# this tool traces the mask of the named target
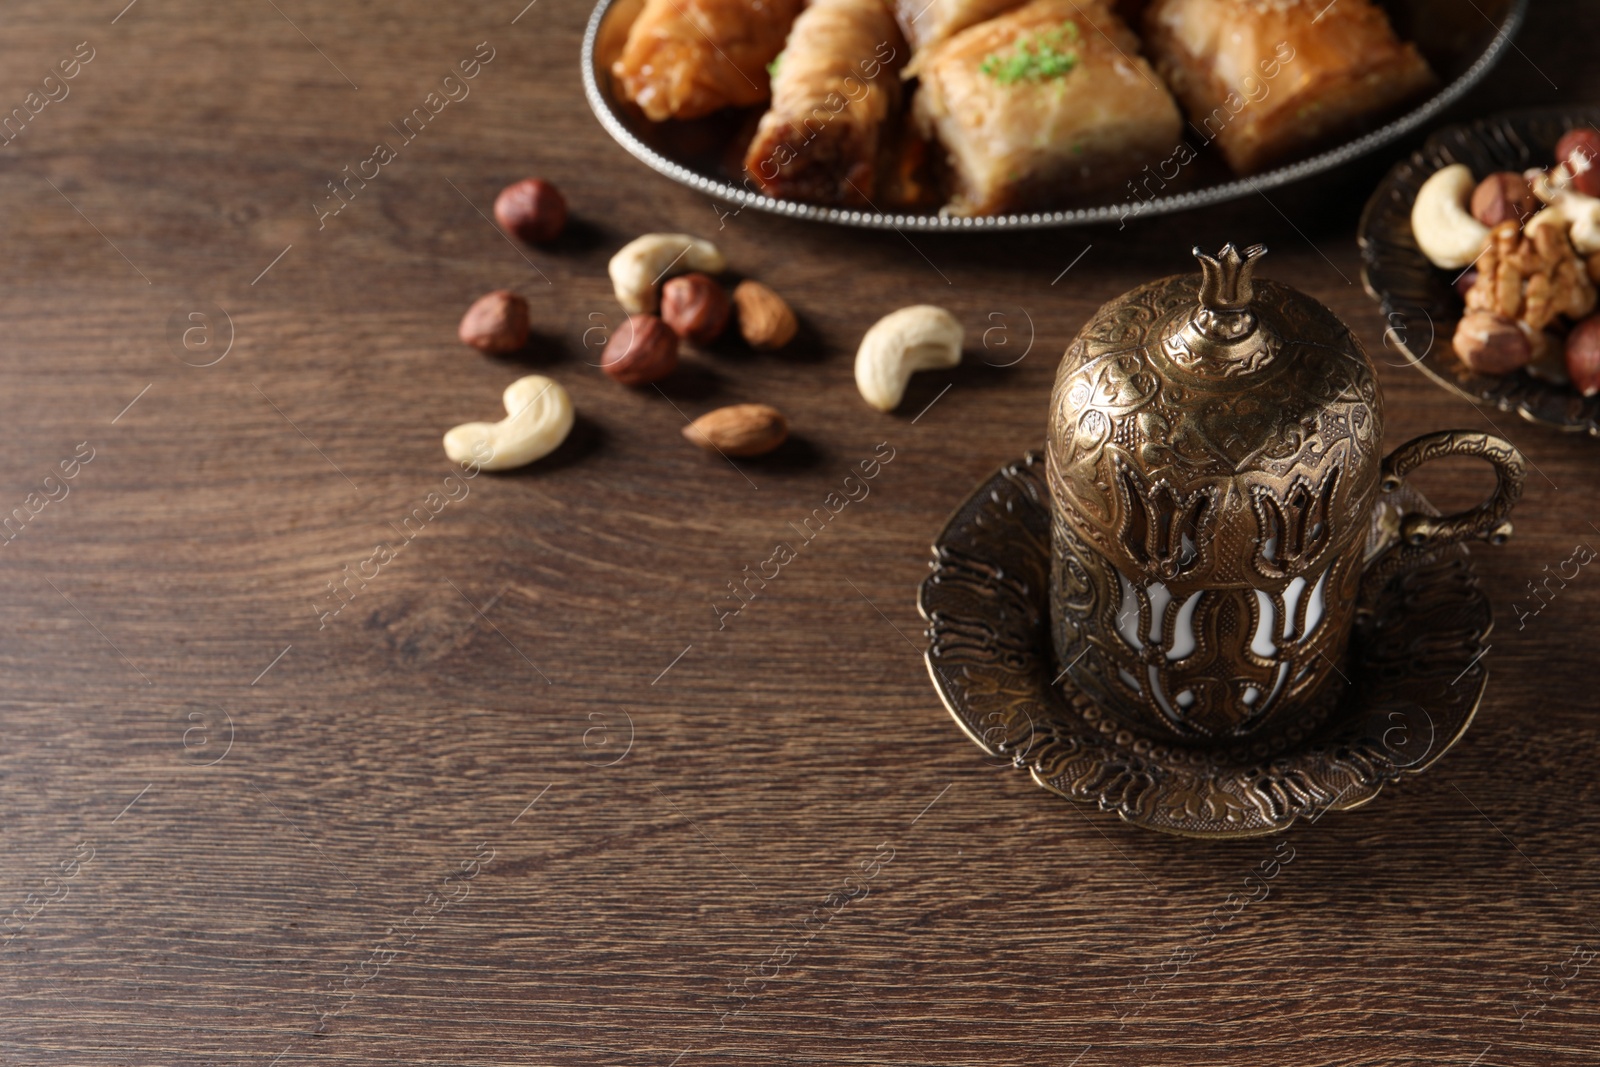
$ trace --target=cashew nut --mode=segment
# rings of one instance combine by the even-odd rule
[[[874,324],[863,337],[856,356],[855,375],[859,391],[868,404],[887,413],[899,405],[911,375],[920,370],[955,367],[960,361],[964,331],[960,323],[945,309],[930,305],[916,305],[894,311]]]
[[[1469,168],[1461,163],[1441,168],[1420,187],[1411,214],[1412,230],[1420,250],[1435,266],[1445,269],[1458,269],[1470,265],[1482,251],[1489,234],[1488,228],[1471,216],[1468,205],[1476,184]]]
[[[1568,192],[1563,209],[1570,224],[1569,236],[1576,251],[1586,256],[1600,251],[1600,199],[1575,192]]]
[[[651,233],[641,236],[626,245],[613,256],[609,264],[609,272],[616,296],[625,311],[631,314],[656,312],[660,282],[670,274],[692,272],[719,273],[725,269],[726,263],[720,250],[709,241],[682,234]]]
[[[523,466],[550,453],[564,441],[574,424],[574,410],[567,392],[558,382],[541,375],[530,375],[514,381],[503,392],[503,402],[508,414],[498,423],[473,422],[456,426],[444,435],[443,442],[447,456],[456,463],[475,463],[482,470],[504,470]]]
[[[1531,217],[1524,229],[1530,235],[1543,226],[1555,225],[1565,227],[1575,250],[1584,256],[1600,251],[1600,200],[1577,191],[1564,181],[1551,180],[1542,176],[1530,184],[1536,195],[1548,205]]]
[[[1546,204],[1552,203],[1570,180],[1570,177],[1562,167],[1551,171],[1536,167],[1525,171],[1523,175],[1534,195]]]

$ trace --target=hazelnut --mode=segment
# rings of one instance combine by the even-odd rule
[[[471,305],[460,321],[457,334],[462,342],[483,352],[494,354],[505,354],[517,351],[526,345],[530,333],[529,306],[523,297],[509,290],[495,290],[481,297]]]
[[[701,447],[730,456],[748,457],[767,453],[781,445],[787,436],[787,420],[777,409],[763,404],[741,404],[721,408],[702,416],[681,430],[685,438]]]
[[[738,308],[741,334],[749,345],[758,349],[778,349],[788,343],[797,331],[798,325],[793,312],[778,294],[764,284],[746,279],[737,285],[733,294],[733,301]]]
[[[530,178],[509,185],[498,194],[494,206],[494,213],[497,220],[506,231],[529,243],[544,243],[552,241],[562,233],[567,217],[567,207],[564,197],[554,185],[541,179]]]
[[[1592,315],[1577,323],[1566,339],[1565,352],[1567,373],[1573,385],[1585,398],[1600,394],[1600,315]]]
[[[679,338],[658,316],[646,314],[633,314],[609,337],[601,357],[601,369],[614,380],[624,385],[644,385],[663,379],[677,367]]]
[[[1591,127],[1580,127],[1569,131],[1558,141],[1555,151],[1556,158],[1572,174],[1571,187],[1584,195],[1600,197],[1600,132]]]
[[[1516,322],[1487,311],[1470,311],[1462,318],[1454,334],[1452,346],[1459,358],[1474,372],[1495,375],[1506,374],[1524,367],[1532,358],[1532,347],[1528,338]]]
[[[1539,208],[1540,204],[1523,175],[1507,171],[1491,174],[1478,184],[1471,197],[1470,208],[1471,215],[1486,226],[1493,227],[1505,221],[1521,222]]]
[[[704,273],[690,273],[670,279],[664,285],[661,294],[661,318],[682,338],[698,344],[707,344],[715,340],[724,330],[732,309],[726,290],[713,279]]]

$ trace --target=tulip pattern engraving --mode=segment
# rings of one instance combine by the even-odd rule
[[[928,624],[927,661],[933,683],[955,721],[988,758],[1016,763],[1041,787],[1151,829],[1202,837],[1242,837],[1282,830],[1295,820],[1360,806],[1373,798],[1387,781],[1426,770],[1468,727],[1487,678],[1484,651],[1492,613],[1460,546],[1401,553],[1393,569],[1372,563],[1357,578],[1371,611],[1353,627],[1348,655],[1349,688],[1323,689],[1284,729],[1198,744],[1123,718],[1094,685],[1117,674],[1133,643],[1118,626],[1138,635],[1145,654],[1167,664],[1186,597],[1174,596],[1165,609],[1145,616],[1143,601],[1123,619],[1119,580],[1085,564],[1091,548],[1063,522],[1046,481],[1044,457],[1032,454],[999,470],[964,503],[934,544],[933,569],[922,585],[918,604]],[[1295,631],[1327,640],[1329,614],[1314,622],[1311,581],[1287,614],[1275,599],[1270,631],[1281,635],[1285,617],[1295,618]],[[1394,543],[1386,506],[1374,507],[1363,524],[1369,550]],[[1193,663],[1207,654],[1206,592],[1193,607],[1195,650],[1175,664]],[[1232,633],[1249,644],[1259,627],[1247,601],[1233,603]],[[1404,510],[1425,509],[1427,503],[1403,486],[1390,503]],[[1334,603],[1342,572],[1334,569],[1323,584],[1328,605]],[[1055,643],[1067,632],[1077,660],[1060,661]],[[1109,631],[1092,614],[1110,596]],[[1278,701],[1286,700],[1298,671],[1290,671]],[[1160,619],[1160,651],[1150,637],[1153,619]],[[1164,693],[1183,691],[1164,677]]]

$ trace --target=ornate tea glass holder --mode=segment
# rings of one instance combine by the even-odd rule
[[[1370,684],[1384,651],[1369,644],[1372,633],[1414,623],[1390,587],[1466,564],[1465,539],[1505,540],[1525,472],[1521,454],[1498,436],[1460,431],[1424,435],[1381,459],[1382,405],[1371,363],[1350,331],[1322,305],[1285,285],[1253,279],[1253,266],[1266,249],[1227,246],[1215,258],[1195,251],[1203,272],[1153,281],[1102,307],[1068,348],[1057,374],[1042,479],[1036,457],[1006,468],[985,489],[994,499],[997,481],[1022,488],[1019,499],[988,523],[1012,527],[1013,543],[1000,546],[970,522],[988,506],[970,501],[941,534],[921,601],[934,640],[927,656],[936,688],[970,734],[978,674],[965,633],[982,632],[1010,673],[983,682],[1021,696],[1031,739],[1050,730],[1057,755],[1063,738],[1109,731],[1115,750],[1102,756],[1118,769],[1107,790],[1082,794],[1153,828],[1208,835],[1268,832],[1306,810],[1291,798],[1326,760],[1308,754],[1395,697]],[[1418,464],[1442,455],[1472,455],[1493,465],[1498,481],[1492,498],[1468,512],[1440,518],[1403,480]],[[1128,756],[1140,757],[1148,801],[1174,782],[1172,767],[1208,768],[1199,807],[1228,796],[1227,818],[1158,816],[1123,793]],[[1301,799],[1350,807],[1399,771],[1423,765],[1394,752],[1392,728],[1364,749],[1363,768],[1341,789],[1313,789]],[[976,554],[985,554],[991,584],[1039,574],[975,618],[973,603],[944,596],[967,580]],[[1469,673],[1489,624],[1487,606],[1457,609],[1463,672]],[[1016,715],[1005,712],[973,736],[999,755],[1018,743]],[[1448,738],[1429,728],[1433,759],[1464,729],[1472,714],[1451,703]],[[1433,722],[1428,700],[1413,695],[1388,710]],[[1266,791],[1217,787],[1217,775],[1252,774]],[[1036,521],[1049,530],[1043,551],[1025,529]]]

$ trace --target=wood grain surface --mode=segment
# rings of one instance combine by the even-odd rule
[[[64,0],[0,8],[0,112],[10,111],[85,40],[94,58],[0,155],[0,511],[38,510],[0,549],[0,937],[0,1063],[8,1065],[587,1064],[1428,1065],[1593,1064],[1600,1058],[1600,801],[1595,638],[1600,576],[1588,568],[1519,629],[1511,604],[1584,542],[1600,543],[1600,444],[1517,423],[1444,394],[1382,345],[1383,321],[1360,286],[1353,227],[1366,192],[1404,145],[1319,183],[1198,213],[1107,227],[980,239],[842,231],[728,209],[654,175],[608,140],[582,100],[577,62],[584,3]],[[1262,273],[1309,291],[1348,320],[1380,364],[1391,444],[1434,428],[1498,429],[1534,464],[1510,545],[1475,551],[1498,616],[1488,693],[1472,731],[1434,770],[1285,838],[1216,845],[1153,835],[1054,798],[980,756],[941,709],[924,671],[915,595],[933,534],[978,480],[1040,441],[1057,356],[1097,305],[1227,239],[1269,244]],[[790,352],[697,354],[661,389],[624,390],[599,375],[584,332],[616,317],[604,263],[627,238],[662,228],[715,237],[735,268],[789,296],[805,326]],[[581,418],[559,453],[523,471],[448,484],[442,430],[497,413],[504,385],[534,371],[563,382]],[[1530,103],[1600,100],[1594,4],[1538,3],[1516,49],[1453,116]],[[885,311],[920,300],[948,305],[969,329],[963,367],[918,378],[899,414],[867,410],[852,384],[854,342]],[[740,400],[778,404],[797,438],[776,456],[730,464],[685,445],[685,420]],[[880,447],[893,452],[876,479],[721,629],[713,604]],[[555,249],[513,246],[485,219],[499,187],[533,173],[565,189],[577,222]],[[468,301],[497,286],[529,296],[537,338],[525,358],[480,358],[453,337]],[[494,58],[336,214],[329,190],[484,41]],[[334,616],[325,595],[420,509],[402,550]],[[1266,894],[1215,937],[1198,928],[1265,860],[1285,858]],[[1490,479],[1466,464],[1419,478],[1439,504],[1468,503]]]

